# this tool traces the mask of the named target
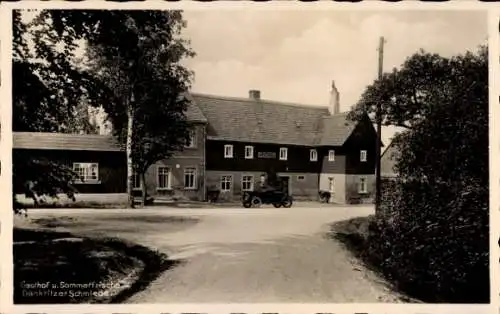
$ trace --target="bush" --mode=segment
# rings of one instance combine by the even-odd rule
[[[331,192],[327,191],[319,191],[319,197],[321,202],[325,203],[329,203],[331,196]]]
[[[382,271],[404,291],[427,302],[489,303],[489,254],[488,187],[472,182],[447,183],[407,181],[384,182],[381,211],[371,226],[369,240],[369,254],[374,264],[380,265]]]

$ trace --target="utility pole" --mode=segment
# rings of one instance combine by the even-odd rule
[[[375,159],[376,157],[376,184],[375,207],[375,214],[379,213],[381,198],[381,173],[380,169],[381,161],[381,124],[382,120],[381,113],[382,99],[379,99],[377,104],[376,113],[376,117],[377,133]],[[383,59],[384,45],[385,41],[384,37],[380,37],[379,45],[378,50],[379,55],[378,66],[378,80],[382,79],[383,71]]]

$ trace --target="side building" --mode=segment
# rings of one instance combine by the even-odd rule
[[[397,162],[397,158],[399,158],[400,152],[396,144],[392,141],[388,146],[381,156],[381,177],[386,180],[391,180],[396,179],[398,175],[396,167],[395,167]]]
[[[34,132],[13,132],[13,150],[14,154],[13,163],[16,163],[16,155],[23,158],[44,159],[64,165],[72,169],[79,174],[83,180],[73,183],[80,195],[85,194],[85,200],[108,198],[126,200],[127,169],[125,149],[110,135],[70,134]],[[187,109],[186,116],[188,120],[193,126],[190,143],[183,151],[175,154],[171,158],[158,162],[149,168],[145,175],[147,193],[156,198],[189,198],[203,201],[205,197],[204,173],[205,169],[205,138],[206,120],[199,109],[191,102]],[[142,189],[140,183],[139,176],[135,176],[134,183],[135,194],[140,195]],[[22,193],[22,186],[16,184],[14,193]],[[106,133],[110,132],[108,125]],[[112,198],[110,194],[117,195]]]

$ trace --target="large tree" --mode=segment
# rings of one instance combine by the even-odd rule
[[[92,73],[112,91],[112,102],[107,98],[103,105],[113,125],[115,134],[122,143],[126,144],[127,151],[128,179],[127,189],[130,196],[130,206],[133,206],[132,190],[134,173],[141,178],[143,205],[146,201],[146,190],[145,173],[150,166],[160,160],[170,157],[174,152],[182,150],[189,140],[189,127],[186,120],[185,113],[189,101],[186,96],[189,88],[192,73],[180,64],[180,60],[193,55],[188,42],[182,39],[180,35],[185,24],[180,11],[120,11],[116,12],[108,12],[107,20],[122,26],[119,32],[114,33],[112,39],[103,40],[99,37],[89,41],[87,52]]]
[[[128,163],[128,188],[130,196],[133,176],[132,162],[134,154],[139,163],[139,170],[152,160],[167,157],[187,141],[187,127],[183,124],[186,102],[182,95],[188,89],[190,73],[176,62],[184,57],[192,55],[187,42],[180,39],[180,33],[185,24],[180,11],[43,10],[30,23],[24,22],[20,11],[13,12],[14,30],[13,80],[14,106],[13,131],[67,132],[73,130],[83,102],[91,106],[103,106],[114,125],[118,139],[126,138]],[[58,186],[64,187],[68,181],[66,176],[56,176],[59,170],[55,164],[53,168],[33,167],[45,173],[50,169],[54,169],[54,175],[60,179]],[[81,46],[92,47],[87,52],[94,51],[92,63],[86,65],[80,54],[86,55]],[[40,191],[46,191],[51,188],[41,175],[42,181],[37,181]],[[159,134],[167,140],[158,145],[153,138]],[[134,124],[144,127],[134,136]],[[31,179],[23,176],[14,179],[19,182]],[[163,130],[168,129],[173,136],[166,137]],[[119,75],[111,78],[113,69]],[[104,66],[98,72],[96,66]],[[22,167],[20,158],[17,162]],[[133,207],[133,198],[130,202]]]
[[[62,11],[42,11],[33,19],[29,21],[23,20],[22,11],[13,10],[13,66],[12,70],[13,92],[13,131],[56,132],[74,132],[77,126],[88,123],[87,116],[81,114],[85,112],[86,105],[95,105],[92,101],[101,90],[92,76],[80,66],[76,55],[77,49],[77,42],[83,38],[85,34],[75,29],[73,24],[79,24],[74,20],[68,20]]]
[[[355,119],[362,111],[374,116],[377,104],[381,104],[384,125],[399,126],[405,128],[393,141],[399,151],[396,164],[400,180],[383,186],[383,202],[380,214],[373,225],[375,231],[370,237],[371,249],[388,276],[396,277],[402,286],[410,287],[417,296],[429,302],[486,302],[489,298],[489,221],[488,112],[488,47],[481,47],[478,51],[447,58],[434,54],[420,52],[408,58],[401,68],[386,74],[367,89],[350,116]]]
[[[448,58],[421,51],[408,58],[400,68],[385,74],[366,89],[358,103],[349,114],[350,119],[357,119],[365,112],[374,117],[378,103],[381,108],[383,125],[400,127],[404,130],[394,139],[394,144],[398,146],[405,156],[401,155],[400,162],[397,167],[401,176],[417,178],[439,178],[443,180],[468,176],[482,176],[482,181],[487,180],[488,110],[488,48],[482,45],[477,52],[471,52]],[[474,162],[465,162],[474,157],[480,157]],[[444,152],[455,152],[448,155]]]
[[[436,106],[456,100],[463,96],[468,97],[473,94],[481,94],[483,86],[476,85],[478,80],[484,80],[484,61],[488,59],[487,46],[481,46],[477,53],[469,52],[463,55],[448,58],[421,50],[405,60],[400,68],[394,68],[391,72],[383,74],[382,78],[377,80],[366,88],[359,101],[351,111],[349,117],[354,120],[359,119],[367,112],[374,119],[377,107],[380,103],[382,118],[382,125],[400,127],[406,129],[410,129],[425,118]]]

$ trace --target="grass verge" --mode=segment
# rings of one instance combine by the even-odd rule
[[[331,225],[329,236],[331,238],[339,241],[368,269],[386,281],[390,286],[390,288],[398,294],[400,299],[404,302],[413,303],[420,303],[420,300],[404,289],[400,289],[398,282],[395,278],[386,276],[386,270],[382,269],[378,260],[378,256],[372,255],[372,251],[370,247],[369,239],[370,233],[370,224],[373,220],[375,216],[371,215],[366,217],[358,217],[343,221],[337,222]]]
[[[75,236],[69,233],[15,228],[14,233],[14,304],[90,303],[117,303],[122,302],[135,293],[143,289],[160,274],[167,269],[175,266],[178,262],[169,260],[165,254],[153,251],[145,247],[111,238],[95,239]]]

